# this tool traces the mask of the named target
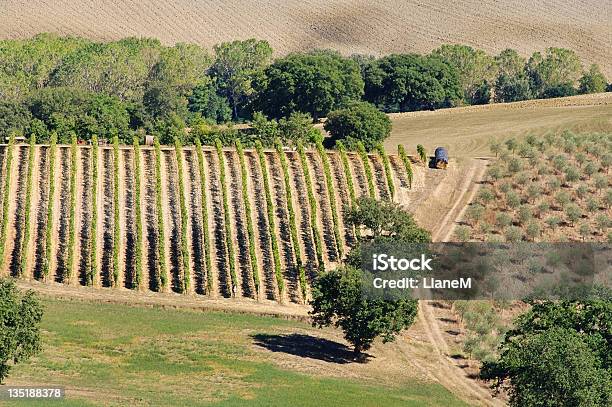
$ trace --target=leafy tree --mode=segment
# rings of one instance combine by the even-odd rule
[[[538,52],[534,53],[528,62],[526,69],[532,90],[540,97],[551,97],[566,96],[574,93],[574,86],[582,70],[580,59],[575,52],[567,49],[559,48],[548,48],[543,56]]]
[[[11,133],[16,132],[21,134],[25,134],[26,128],[27,130],[32,119],[30,111],[23,103],[11,100],[3,99],[5,100],[0,100],[0,141],[5,143],[6,139]]]
[[[190,111],[200,113],[205,118],[211,120],[216,123],[224,123],[230,121],[232,116],[232,110],[228,100],[224,96],[220,95],[220,91],[219,86],[216,81],[208,76],[205,76],[202,84],[197,85],[193,90],[189,98],[189,102],[188,107]]]
[[[495,94],[495,102],[512,102],[531,99],[533,96],[531,92],[530,84],[528,78],[524,75],[510,76],[506,74],[502,74],[497,79],[494,86]]]
[[[1,279],[0,284],[0,384],[7,377],[12,366],[28,359],[41,351],[40,325],[43,314],[43,308],[35,294],[31,291],[24,293],[20,292],[13,281],[9,279]]]
[[[269,64],[272,54],[272,49],[267,41],[261,41],[252,39],[242,41],[224,42],[214,47],[215,61],[209,71],[210,75],[218,79],[220,93],[226,96],[232,109],[234,119],[238,118],[240,109],[244,103],[249,103],[255,92],[253,84],[260,76],[263,69]]]
[[[579,80],[580,85],[579,89],[580,93],[597,93],[606,91],[607,81],[605,77],[601,72],[599,66],[595,64],[592,64],[589,69],[589,71],[584,73],[582,77]]]
[[[342,57],[339,53],[331,51],[315,51],[305,54],[291,54],[283,58],[278,59],[265,70],[265,76],[259,86],[261,90],[257,104],[268,116],[276,118],[287,117],[294,112],[308,113],[316,120],[327,115],[330,111],[345,107],[352,102],[360,100],[364,91],[364,83],[361,77],[358,65],[353,60]]]
[[[346,216],[346,221],[358,228],[364,228],[369,231],[369,239],[375,239],[381,237],[385,237],[414,242],[428,242],[431,240],[430,233],[418,226],[410,213],[404,211],[396,204],[389,201],[378,201],[372,198],[366,197],[359,197],[356,202],[355,205],[348,210]]]
[[[415,54],[396,54],[379,59],[376,64],[367,69],[364,76],[365,86],[365,100],[377,105],[386,111],[401,111],[431,109],[452,106],[463,97],[458,70],[436,56],[423,56]]]
[[[343,141],[347,145],[351,146],[358,140],[362,142],[369,152],[390,135],[392,125],[391,121],[386,114],[382,113],[371,104],[366,102],[358,102],[344,109],[334,111],[329,113],[327,121],[323,127],[330,133],[333,142]]]
[[[497,389],[508,387],[510,391],[510,402],[511,406],[608,405],[612,399],[610,368],[612,364],[612,352],[609,334],[612,321],[612,302],[593,295],[593,299],[577,301],[542,301],[532,302],[530,310],[518,317],[515,323],[515,328],[507,333],[500,347],[502,352],[499,361],[485,363],[481,371],[481,377],[492,382]]]
[[[488,84],[493,82],[496,74],[497,69],[496,64],[494,59],[481,50],[476,50],[466,45],[452,44],[454,45],[445,44],[432,52],[432,55],[437,56],[457,70],[465,102],[472,104],[481,104],[488,103],[490,98],[490,91],[483,91],[483,86],[488,87]]]
[[[413,300],[403,299],[392,301],[380,299],[372,299],[364,297],[362,293],[362,272],[350,266],[346,266],[335,270],[324,273],[315,280],[312,289],[311,314],[313,321],[313,326],[321,327],[333,325],[342,329],[346,340],[353,345],[356,356],[361,356],[361,352],[368,350],[376,337],[382,336],[384,343],[393,341],[398,333],[407,328],[413,323],[417,312],[418,302]]]

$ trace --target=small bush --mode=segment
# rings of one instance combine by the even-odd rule
[[[513,226],[510,226],[512,227],[507,228],[504,235],[505,235],[506,241],[511,242],[518,242],[522,240],[523,238],[523,233],[521,229],[517,227]]]

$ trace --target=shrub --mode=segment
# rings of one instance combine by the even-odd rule
[[[582,238],[583,242],[587,236],[588,237],[591,233],[591,229],[588,223],[582,223],[579,228],[579,233]]]
[[[331,140],[335,143],[341,140],[346,140],[348,146],[357,141],[359,141],[363,143],[367,151],[373,150],[376,146],[384,141],[390,134],[392,125],[391,121],[387,115],[379,110],[372,104],[365,102],[358,102],[346,108],[330,112],[324,127],[331,135]]]
[[[87,285],[92,285],[96,284],[96,279],[98,275],[97,262],[97,236],[98,214],[98,181],[99,177],[98,170],[98,157],[99,149],[97,136],[93,134],[91,141],[92,145],[91,149],[92,167],[92,188],[91,193],[92,211],[89,247],[89,262],[87,271],[86,282]]]
[[[408,180],[409,188],[413,187],[412,186],[413,176],[413,172],[411,163],[405,152],[403,145],[398,145],[398,152],[399,156],[402,161],[406,170]]]
[[[315,245],[315,250],[317,259],[318,267],[321,272],[324,271],[323,253],[321,235],[319,230],[317,212],[318,205],[316,201],[307,159],[302,143],[301,142],[296,145],[305,179],[310,210],[310,224],[313,238]]]
[[[570,204],[572,205],[568,205],[565,209],[565,213],[567,217],[571,224],[574,224],[577,220],[581,218],[582,214],[582,212],[578,206],[574,204]]]
[[[601,213],[597,215],[595,219],[597,227],[602,233],[610,226],[610,221],[609,217],[605,214]]]
[[[361,158],[364,168],[368,185],[368,189],[370,197],[375,199],[375,186],[373,177],[372,170],[368,155],[365,148],[361,142],[357,143],[358,152]]]
[[[280,139],[275,139],[275,146],[279,156],[283,173],[289,219],[290,233],[299,279],[300,286],[302,294],[302,298],[306,298],[307,291],[305,270],[303,264],[301,249],[297,224],[293,202],[291,187],[291,178],[289,172],[289,168],[284,150],[282,145]],[[335,207],[335,202],[332,188],[332,191],[328,191],[330,195],[330,203],[334,209]],[[337,222],[334,222],[335,230],[337,227]],[[329,162],[327,168],[329,171]]]
[[[500,212],[496,214],[496,223],[499,227],[503,229],[512,224],[512,218],[508,213],[504,212]]]
[[[570,183],[579,180],[580,176],[579,172],[576,168],[572,166],[568,166],[565,170],[565,178],[566,182]]]
[[[478,194],[478,199],[484,204],[486,204],[492,201],[496,198],[494,192],[489,188],[483,187],[485,188],[481,188]]]
[[[541,232],[540,224],[534,221],[532,221],[527,224],[526,231],[527,236],[532,240],[535,240],[536,237],[540,236]]]
[[[69,283],[71,279],[74,262],[74,254],[76,235],[76,220],[75,216],[76,212],[76,181],[77,153],[77,137],[73,133],[71,147],[70,182],[70,195],[69,220],[67,256],[65,275],[61,276],[64,283]]]
[[[27,256],[30,237],[31,211],[31,204],[32,184],[36,138],[33,133],[30,138],[28,157],[28,166],[26,178],[26,191],[24,200],[25,204],[23,226],[23,234],[20,254],[21,252],[21,260],[18,274],[22,275],[26,272],[27,264]]]
[[[540,218],[550,210],[550,206],[548,202],[541,202],[538,206],[538,215]]]
[[[595,187],[599,192],[608,186],[608,179],[606,176],[602,175],[599,175],[595,177],[595,184],[594,182]]]
[[[521,201],[519,195],[515,192],[511,190],[506,193],[506,202],[509,208],[516,208],[520,205]]]
[[[477,223],[483,218],[485,209],[482,205],[478,204],[473,204],[473,205],[468,206],[466,215],[468,219],[469,219],[475,223]]]
[[[274,264],[274,268],[280,298],[282,299],[284,288],[284,281],[282,277],[280,256],[280,252],[277,237],[275,230],[275,218],[273,202],[270,188],[270,184],[267,166],[263,146],[260,141],[256,141],[256,149],[258,154],[263,180],[267,207],[268,221],[268,228],[271,242]],[[298,149],[301,145],[301,141],[298,145]]]
[[[518,217],[521,224],[525,224],[532,219],[533,215],[532,209],[530,206],[526,205],[521,205],[519,208],[518,213]]]
[[[235,296],[238,283],[236,272],[236,262],[233,242],[231,230],[231,222],[226,179],[225,162],[221,141],[216,138],[215,145],[219,162],[220,184],[222,195],[222,202],[224,217],[225,240],[228,257],[229,268],[232,285],[232,295]]]
[[[336,244],[336,249],[339,257],[342,258],[343,254],[343,242],[339,224],[339,218],[336,203],[336,198],[335,189],[333,183],[333,178],[329,161],[327,154],[321,142],[318,142],[316,147],[323,164],[324,174],[332,217],[334,237]]]
[[[210,238],[208,220],[209,219],[208,212],[206,179],[206,175],[204,167],[204,161],[201,142],[198,138],[195,141],[198,164],[198,168],[200,177],[200,182],[202,201],[202,227],[204,258],[206,273],[206,293],[209,294],[212,292],[212,265],[210,247]],[[239,153],[241,160],[241,169],[244,165],[244,158],[242,148],[240,148]],[[255,284],[256,290],[258,290],[259,284],[259,275],[254,273],[254,278],[257,280]],[[250,225],[250,216],[248,216],[247,219]],[[236,141],[239,145],[239,140]]]
[[[590,162],[586,164],[583,171],[586,174],[590,177],[596,173],[597,173],[599,169],[597,165],[595,163],[591,162]]]
[[[552,229],[556,228],[562,221],[560,217],[555,215],[556,216],[551,216],[546,219],[546,222],[549,226]]]
[[[158,257],[159,283],[162,291],[166,289],[168,281],[168,272],[165,257],[165,232],[162,199],[161,159],[162,155],[158,138],[155,138],[154,144],[155,152],[156,201],[157,226],[158,242],[157,246],[158,250]]]
[[[3,199],[2,203],[3,207],[2,214],[2,220],[0,226],[0,269],[2,269],[4,264],[4,253],[6,245],[7,231],[9,214],[8,211],[10,194],[11,174],[11,170],[15,140],[14,134],[11,134],[8,145],[6,148],[6,153],[5,162],[6,160],[4,182]]]
[[[579,198],[584,198],[588,193],[588,188],[586,185],[582,184],[576,188],[576,193]]]
[[[536,199],[541,195],[541,188],[538,184],[532,183],[527,186],[527,194],[530,199],[532,202]]]
[[[512,158],[508,163],[508,171],[511,173],[517,173],[521,171],[523,166],[522,165],[521,160],[517,158]]]
[[[505,237],[508,242],[518,242],[522,240],[523,238],[523,233],[521,229],[517,227],[514,226],[508,227],[505,232]]]
[[[138,137],[134,137],[133,141],[134,179],[134,202],[136,238],[134,244],[134,276],[135,280],[133,283],[136,288],[141,288],[142,280],[142,235],[143,231],[141,215],[141,177],[140,154],[140,143]]]
[[[555,196],[555,200],[559,205],[559,206],[563,208],[566,207],[571,200],[568,192],[564,191],[559,191]]]
[[[455,230],[454,234],[456,238],[459,242],[465,242],[469,241],[471,236],[471,232],[470,228],[466,226],[460,225],[455,228]]]
[[[609,208],[612,206],[612,189],[608,189],[605,194],[603,199],[606,206]]]

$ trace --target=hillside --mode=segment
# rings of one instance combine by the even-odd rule
[[[179,0],[161,1],[154,0],[132,1],[101,0],[96,2],[81,0],[35,0],[31,1],[5,0],[0,11],[0,38],[25,38],[41,32],[53,32],[70,35],[80,35],[100,40],[118,39],[128,36],[143,36],[159,38],[166,43],[193,42],[209,47],[219,42],[254,37],[268,40],[278,53],[317,48],[333,48],[345,53],[369,53],[377,55],[398,52],[427,52],[443,43],[464,43],[495,53],[510,47],[526,55],[550,46],[564,47],[576,50],[585,63],[598,63],[608,76],[612,76],[612,3],[598,0],[571,1],[555,0],[536,2],[524,0],[465,0],[451,3],[445,0],[423,0],[415,3],[396,0],[376,3],[364,0],[316,0],[304,1],[262,0],[247,2],[236,0],[187,2]]]
[[[306,280],[313,278],[321,260],[327,267],[336,262],[355,241],[354,232],[342,222],[344,210],[350,199],[346,173],[353,179],[356,196],[372,194],[379,199],[388,199],[390,191],[383,161],[379,155],[371,155],[365,160],[355,153],[347,153],[347,167],[337,152],[324,152],[330,167],[329,175],[335,193],[328,190],[322,155],[315,150],[304,151],[306,171],[299,153],[285,151],[291,197],[287,194],[283,167],[278,151],[262,151],[264,164],[255,150],[244,150],[244,179],[240,155],[235,149],[224,149],[221,154],[222,162],[217,151],[205,147],[201,155],[193,148],[183,148],[179,163],[175,149],[163,147],[158,155],[153,148],[141,147],[138,161],[133,147],[120,147],[115,158],[114,149],[108,146],[98,146],[96,162],[91,146],[57,146],[53,155],[53,179],[51,175],[51,150],[48,145],[30,147],[22,144],[13,146],[9,173],[8,146],[0,146],[2,177],[10,176],[6,207],[7,237],[1,276],[7,274],[77,285],[115,286],[156,291],[169,291],[208,294],[212,297],[257,297],[281,302],[303,302],[308,287],[302,286],[297,258],[303,263]],[[416,167],[412,190],[408,189],[405,167],[397,157],[391,155],[389,171],[395,187],[395,200],[408,207],[422,195],[426,170]],[[141,245],[137,244],[139,222],[142,226]],[[160,184],[157,188],[156,165],[160,168]],[[366,164],[374,176],[368,181]],[[253,245],[250,238],[249,223],[252,227]],[[290,204],[295,212],[291,221]],[[52,218],[47,219],[51,207]]]

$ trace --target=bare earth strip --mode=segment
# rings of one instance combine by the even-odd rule
[[[4,0],[0,15],[0,38],[25,38],[41,32],[52,32],[69,35],[81,35],[100,40],[117,39],[130,36],[160,38],[164,43],[193,42],[211,48],[215,43],[253,37],[268,40],[278,54],[318,48],[333,48],[345,54],[359,53],[376,55],[403,52],[428,52],[443,43],[465,43],[495,54],[506,48],[515,48],[524,56],[551,46],[563,47],[576,50],[585,63],[598,63],[608,76],[612,76],[612,2],[598,0],[533,2],[528,0],[465,0],[451,3],[447,0],[423,0],[416,2],[392,0],[386,2],[330,0],[261,0],[246,2],[239,0],[214,1],[150,0],[133,1],[101,0],[94,2],[87,0]]]

